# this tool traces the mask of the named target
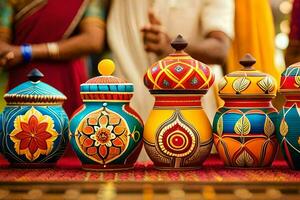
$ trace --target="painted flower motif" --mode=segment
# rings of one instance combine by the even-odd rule
[[[25,155],[28,160],[33,161],[37,159],[41,155],[48,155],[51,151],[53,147],[53,142],[57,139],[58,135],[54,128],[54,123],[52,119],[48,115],[44,115],[37,110],[32,107],[31,109],[27,111],[24,115],[21,115],[16,118],[14,122],[14,130],[10,133],[10,138],[14,143],[14,148],[18,155]]]
[[[130,137],[130,132],[127,124],[125,120],[116,113],[106,108],[103,108],[90,114],[84,119],[83,119],[79,125],[78,134],[79,137],[76,137],[76,140],[84,154],[91,159],[97,162],[102,164],[106,164],[116,159],[121,156],[123,152],[127,149]]]
[[[100,118],[100,127],[98,126],[94,126],[95,132],[96,133],[91,136],[91,139],[95,140],[95,146],[106,145],[104,146],[111,147],[112,145],[112,140],[116,138],[116,136],[113,132],[113,126],[109,125],[107,125],[108,119],[103,119],[108,117],[105,115],[101,117]]]

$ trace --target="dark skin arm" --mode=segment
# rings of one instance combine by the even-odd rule
[[[93,26],[90,24],[83,24],[80,28],[80,33],[77,35],[61,41],[57,41],[59,48],[59,56],[54,58],[49,56],[48,49],[46,43],[32,45],[32,60],[67,60],[87,55],[93,53],[98,53],[103,49],[105,33],[104,29],[97,26]],[[7,43],[3,41],[0,41],[0,67],[5,67],[5,68],[14,66],[21,63],[23,60],[20,49],[20,46],[14,46]]]
[[[206,35],[205,39],[196,43],[189,44],[185,51],[191,55],[194,58],[208,64],[224,64],[226,60],[228,50],[230,46],[230,38],[224,33],[220,31],[212,31]],[[174,51],[170,46],[171,39],[166,32],[164,27],[162,26],[160,22],[153,13],[152,11],[149,11],[149,20],[150,24],[147,25],[142,28],[143,37],[144,41],[145,49],[148,52],[152,52],[161,57],[163,57]]]

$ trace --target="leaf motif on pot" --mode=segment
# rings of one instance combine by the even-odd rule
[[[275,83],[273,82],[272,78],[268,77],[266,77],[262,79],[256,84],[261,88],[259,89],[262,89],[267,95],[268,93],[273,91],[275,87]]]
[[[295,86],[299,88],[300,86],[300,76],[295,76]]]
[[[236,160],[235,163],[236,161],[237,166],[241,167],[248,166],[252,166],[254,162],[253,158],[251,156],[247,151],[243,151]]]
[[[264,133],[269,137],[274,133],[275,129],[275,127],[271,119],[266,115],[266,118],[264,126]]]
[[[280,134],[284,137],[287,135],[288,131],[288,126],[285,120],[286,119],[282,119],[280,126]]]
[[[225,77],[223,77],[219,83],[218,86],[220,92],[227,84],[227,81]]]
[[[217,126],[217,132],[219,136],[222,136],[223,130],[223,120],[222,116],[218,119]]]
[[[234,132],[238,134],[245,135],[249,134],[249,133],[251,129],[251,125],[249,120],[244,114],[236,123],[234,127]]]
[[[239,94],[243,91],[247,89],[251,82],[250,80],[245,77],[239,77],[241,78],[237,78],[233,83],[233,89],[237,92],[235,93]]]

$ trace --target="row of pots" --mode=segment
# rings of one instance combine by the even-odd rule
[[[157,169],[188,169],[199,168],[210,153],[213,142],[225,166],[236,167],[266,167],[271,166],[280,144],[284,156],[292,169],[300,169],[300,135],[298,125],[300,118],[298,111],[298,104],[300,104],[300,64],[292,65],[282,73],[280,91],[286,98],[286,102],[279,114],[270,101],[276,96],[277,90],[276,81],[270,75],[257,71],[252,67],[255,63],[255,59],[248,53],[240,62],[244,69],[226,75],[219,83],[219,95],[225,102],[224,106],[218,109],[212,127],[201,105],[201,99],[207,92],[214,82],[214,75],[208,66],[192,58],[183,51],[187,44],[182,37],[178,36],[171,44],[176,51],[165,58],[153,64],[147,71],[144,77],[144,83],[155,98],[155,104],[144,127],[142,120],[136,112],[129,105],[133,92],[133,84],[111,75],[114,70],[114,63],[109,60],[101,61],[98,67],[101,76],[93,78],[81,85],[81,94],[84,104],[74,113],[70,123],[62,105],[66,97],[56,89],[40,81],[43,76],[36,68],[28,75],[29,81],[22,84],[11,90],[4,96],[7,105],[1,115],[0,132],[0,146],[1,152],[15,167],[37,167],[53,165],[61,157],[69,139],[73,149],[82,163],[83,169],[94,170],[119,170],[132,168],[144,144],[146,151]]]

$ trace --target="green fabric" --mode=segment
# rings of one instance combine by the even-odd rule
[[[103,0],[91,0],[85,12],[84,17],[99,17],[100,19],[105,20],[106,15],[105,6],[105,1]]]
[[[6,104],[6,103],[3,97],[6,91],[7,85],[7,73],[3,71],[0,71],[0,112],[2,112]]]
[[[0,0],[0,28],[10,28],[12,27],[13,15],[13,10],[11,6],[8,2],[8,0]]]

